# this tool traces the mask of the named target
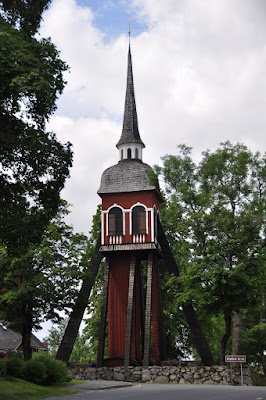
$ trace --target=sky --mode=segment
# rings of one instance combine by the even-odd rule
[[[69,71],[64,74],[68,84],[57,103],[58,108],[47,125],[47,130],[55,132],[61,142],[69,141],[73,144],[74,164],[62,195],[72,206],[68,221],[77,232],[89,233],[92,217],[101,199],[97,194],[102,172],[118,162],[118,151],[115,146],[121,136],[126,84],[129,18],[130,22],[134,83],[140,135],[146,146],[143,153],[143,161],[150,165],[161,164],[161,157],[167,154],[178,154],[177,144],[185,144],[193,148],[193,156],[196,161],[200,160],[202,151],[216,149],[221,142],[243,143],[253,151],[265,152],[266,100],[266,1],[260,0],[52,0],[48,10],[44,13],[40,31],[40,37],[50,37],[60,52],[60,56],[69,66]]]

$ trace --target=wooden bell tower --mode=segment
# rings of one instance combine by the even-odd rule
[[[151,183],[149,177],[150,166],[142,162],[142,151],[145,146],[140,137],[139,133],[134,91],[131,53],[129,45],[126,97],[122,134],[117,144],[119,152],[119,162],[103,172],[98,193],[102,199],[101,232],[101,243],[100,252],[105,256],[104,281],[104,287],[97,362],[98,366],[148,365],[152,362],[159,362],[165,359],[165,351],[158,260],[160,256],[160,248],[157,237],[157,221],[162,200],[159,189],[158,183]],[[142,261],[147,259],[147,277],[146,292],[144,294],[142,268]],[[104,360],[104,353],[105,335],[107,315],[108,315],[108,359]]]

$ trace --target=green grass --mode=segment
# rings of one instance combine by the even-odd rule
[[[8,379],[0,379],[0,400],[33,400],[56,396],[66,394],[76,393],[78,391],[67,390],[61,387],[66,386],[74,385],[80,383],[80,381],[73,381],[62,384],[55,386],[40,386],[26,381],[21,379],[13,378]]]

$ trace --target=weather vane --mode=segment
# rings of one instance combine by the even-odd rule
[[[130,37],[131,33],[130,26],[130,22],[131,18],[129,18],[129,28],[128,32],[129,38],[129,44],[130,42]]]

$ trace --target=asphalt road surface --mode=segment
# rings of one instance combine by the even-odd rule
[[[167,384],[136,384],[129,387],[94,390],[90,388],[83,388],[82,392],[72,395],[67,395],[45,399],[48,400],[266,400],[266,387],[241,387],[231,386],[209,385],[189,385]],[[73,385],[71,389],[75,389]]]

